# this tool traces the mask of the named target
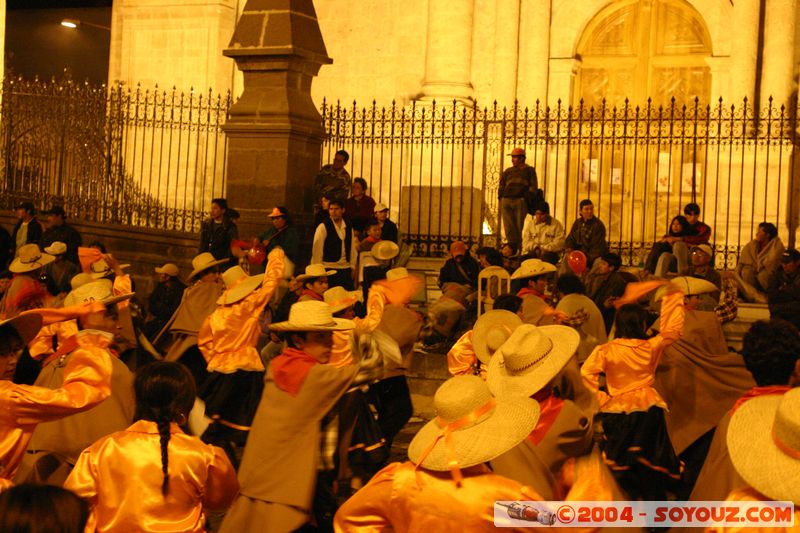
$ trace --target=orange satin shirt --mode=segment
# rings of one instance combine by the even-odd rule
[[[464,375],[474,375],[474,367],[479,364],[479,361],[473,347],[473,330],[469,330],[460,337],[452,347],[447,355],[448,369],[451,374],[455,376]],[[487,374],[486,365],[480,365],[480,377],[485,380]]]
[[[171,424],[168,448],[169,492],[164,496],[161,491],[163,477],[159,431],[155,422],[140,420],[123,431],[114,433],[96,442],[81,454],[64,487],[89,500],[92,507],[91,522],[98,531],[123,533],[153,531],[188,532],[205,532],[205,510],[225,510],[232,502],[240,491],[235,471],[223,449],[202,442],[199,438],[184,434],[176,424]]]
[[[800,533],[800,506],[795,502],[794,515],[794,524],[791,528],[769,527],[764,527],[760,528],[752,525],[745,527],[722,526],[706,528],[706,532],[715,533],[731,533],[748,532],[781,533],[785,532],[790,533]],[[726,500],[728,502],[747,502],[770,501],[772,500],[750,487],[744,487],[735,490],[729,494]]]
[[[369,291],[367,302],[367,312],[364,318],[357,317],[353,319],[355,326],[354,330],[333,332],[333,344],[331,353],[331,357],[328,364],[341,368],[353,363],[351,342],[353,342],[355,336],[370,333],[376,329],[382,318],[386,302],[386,300],[383,289],[377,286],[372,286]]]
[[[58,389],[53,390],[48,388],[14,384],[8,380],[0,381],[0,477],[10,479],[14,476],[33,432],[38,423],[54,420],[90,409],[110,395],[112,364],[107,347],[113,339],[112,335],[94,330],[85,330],[77,334],[78,348],[74,351],[65,369],[63,385]]]
[[[681,336],[684,320],[683,293],[677,292],[665,296],[662,303],[661,322],[661,333],[647,340],[637,339],[616,339],[606,344],[596,347],[584,363],[581,370],[585,386],[596,394],[601,412],[622,412],[645,411],[654,405],[666,409],[667,405],[653,386],[655,379],[655,372],[664,350]],[[605,371],[608,394],[599,390],[600,376]]]
[[[77,320],[72,319],[43,326],[37,335],[28,345],[29,353],[32,358],[40,361],[56,351],[53,348],[53,338],[56,337],[59,347],[68,339],[78,333],[79,330]]]
[[[277,248],[271,251],[261,287],[251,293],[243,299],[231,305],[220,305],[203,323],[198,334],[198,346],[208,364],[208,370],[228,374],[241,370],[248,371],[264,371],[265,369],[256,347],[261,331],[259,317],[272,296],[283,273],[285,256],[281,248]]]
[[[334,527],[337,532],[377,533],[389,528],[398,533],[409,531],[446,532],[473,532],[496,531],[494,524],[494,502],[500,500],[542,500],[535,491],[514,481],[492,473],[483,465],[463,470],[462,487],[457,487],[449,472],[436,472],[420,468],[416,470],[412,462],[391,464],[376,474],[371,481],[341,506],[335,516]],[[531,531],[531,528],[503,528],[503,531]]]

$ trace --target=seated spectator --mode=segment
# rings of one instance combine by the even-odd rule
[[[690,261],[689,255],[692,247],[702,244],[709,244],[711,235],[711,228],[700,220],[700,208],[698,204],[694,203],[689,203],[684,208],[684,215],[688,223],[688,228],[685,236],[674,238],[672,245],[674,254],[678,264],[678,271],[679,273],[688,268]]]
[[[682,215],[678,215],[673,218],[670,224],[667,234],[654,244],[646,260],[644,269],[653,274],[660,277],[664,277],[669,270],[674,259],[673,250],[673,244],[685,236],[686,236],[689,230],[689,224],[686,218]],[[669,256],[664,256],[664,254],[669,254]]]
[[[388,219],[390,214],[389,209],[386,205],[380,203],[375,206],[375,217],[381,225],[381,240],[388,240],[394,242],[395,244],[399,244],[398,226],[392,221]]]
[[[767,303],[766,292],[769,285],[769,280],[781,266],[781,258],[785,250],[775,225],[767,222],[761,222],[754,239],[744,247],[740,254],[738,263],[735,270],[735,278],[746,300],[752,302]]]
[[[359,242],[358,249],[359,252],[366,252],[371,250],[374,245],[382,240],[381,235],[381,226],[377,219],[373,218],[366,223],[366,236]]]
[[[502,247],[500,252],[503,259],[503,265],[510,273],[519,268],[521,263],[521,259],[518,253],[517,246],[515,243],[505,243]]]
[[[368,187],[365,179],[356,177],[353,181],[352,192],[352,196],[347,199],[345,203],[345,212],[347,220],[356,228],[360,231],[366,226],[368,220],[374,216],[376,204],[374,199],[366,195]]]
[[[479,248],[476,253],[481,269],[491,266],[504,266],[503,256],[499,251],[494,248],[488,246]]]
[[[781,318],[800,328],[800,252],[792,248],[785,251],[782,257],[781,267],[771,279],[767,292],[769,309],[771,318]]]
[[[615,253],[607,253],[598,259],[595,267],[587,278],[587,293],[600,311],[603,316],[606,332],[610,332],[614,321],[615,313],[614,301],[624,293],[628,280],[619,270],[621,266],[621,257]]]
[[[265,253],[269,254],[275,247],[279,246],[283,249],[286,256],[292,263],[292,268],[291,273],[293,273],[293,268],[299,259],[298,255],[300,242],[297,230],[293,224],[287,208],[283,206],[276,206],[269,215],[272,226],[265,231],[258,237],[261,243],[265,248]]]
[[[680,271],[678,275],[685,276],[690,276],[706,280],[712,283],[718,288],[722,289],[722,282],[720,274],[714,269],[712,261],[713,254],[713,250],[711,246],[707,244],[701,244],[693,247],[691,251],[691,266]],[[702,310],[713,310],[719,300],[720,292],[717,292],[704,295],[698,308]]]
[[[527,215],[522,234],[522,254],[541,259],[545,252],[561,252],[565,246],[565,230],[562,223],[550,216],[550,205],[546,202],[541,202],[532,215]]]
[[[587,264],[591,265],[594,261],[608,250],[608,245],[606,241],[606,229],[602,221],[595,217],[593,202],[589,199],[585,199],[580,201],[579,205],[580,209],[580,216],[573,224],[569,234],[566,238],[564,243],[566,255],[573,250],[581,250],[587,257]],[[563,269],[566,273],[566,262]]]
[[[155,271],[159,281],[148,299],[150,318],[144,326],[144,332],[148,339],[153,339],[168,322],[180,305],[186,286],[179,278],[179,270],[176,264],[167,263],[160,267],[156,267]]]
[[[586,294],[585,288],[579,277],[572,274],[568,274],[559,277],[557,281],[557,288],[560,298],[555,310],[561,311],[568,315],[572,315],[581,310],[587,314],[587,320],[576,328],[580,336],[580,341],[576,352],[579,362],[583,362],[591,353],[596,346],[607,342],[607,331],[603,315],[595,303]]]
[[[440,270],[439,278],[438,282],[444,293],[448,293],[448,285],[456,285],[461,286],[461,290],[468,292],[473,292],[477,286],[477,279],[480,266],[477,260],[470,256],[467,245],[461,241],[456,241],[451,244],[450,249],[451,258],[447,260],[445,264]]]
[[[51,246],[45,248],[43,252],[53,255],[55,260],[44,267],[43,274],[45,277],[45,284],[50,294],[54,296],[65,296],[71,289],[70,280],[80,272],[80,268],[75,264],[65,259],[65,255],[67,250],[66,244],[56,240]]]
[[[67,247],[67,251],[64,257],[69,261],[79,265],[78,254],[78,248],[82,243],[82,239],[80,233],[67,223],[65,210],[60,206],[54,206],[46,213],[47,217],[47,228],[42,235],[41,242],[42,248],[49,246],[58,241],[65,243]]]

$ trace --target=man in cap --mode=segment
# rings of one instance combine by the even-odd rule
[[[375,217],[379,223],[381,228],[381,240],[388,240],[394,242],[395,244],[399,244],[398,226],[389,219],[390,214],[389,207],[382,203],[378,203],[375,208]]]
[[[770,312],[771,318],[782,318],[790,322],[800,329],[800,251],[792,248],[785,251],[782,256],[781,267],[771,279],[767,291]]]
[[[47,247],[58,241],[65,243],[67,248],[65,255],[65,259],[79,266],[78,249],[82,243],[81,234],[66,222],[66,213],[62,206],[56,205],[46,212],[47,218],[47,228],[43,233],[41,241],[42,247]]]
[[[179,270],[176,264],[168,263],[154,269],[158,279],[156,286],[148,299],[150,313],[151,317],[144,326],[144,333],[148,339],[152,339],[167,323],[180,305],[186,286],[179,278]]]
[[[528,213],[527,197],[535,193],[539,187],[535,169],[526,164],[526,154],[524,149],[518,147],[513,149],[510,155],[513,166],[506,169],[501,176],[498,191],[500,210],[506,241],[513,244],[517,250],[521,248],[523,226]]]
[[[691,265],[678,272],[680,276],[691,276],[697,278],[704,279],[714,284],[718,289],[722,289],[722,280],[720,274],[715,270],[712,262],[713,254],[713,250],[711,246],[707,244],[698,244],[691,249]],[[719,300],[720,292],[717,291],[702,298],[702,306],[707,310],[712,310]]]
[[[35,216],[36,210],[33,204],[29,201],[25,201],[15,205],[15,211],[18,218],[12,231],[12,239],[17,250],[26,244],[40,244],[44,229],[42,224]]]
[[[45,252],[55,257],[54,261],[45,266],[43,273],[45,277],[45,283],[49,292],[54,296],[65,296],[71,289],[70,281],[76,275],[80,273],[80,268],[75,264],[65,259],[65,255],[67,251],[67,247],[65,243],[57,241],[44,249]]]

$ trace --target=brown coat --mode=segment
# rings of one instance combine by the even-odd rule
[[[169,331],[173,337],[173,342],[165,357],[169,361],[176,361],[190,347],[197,344],[197,335],[205,319],[215,311],[217,307],[216,301],[224,291],[224,286],[218,282],[199,281],[184,291],[181,303],[166,326],[161,331],[154,342],[165,332]]]
[[[727,412],[718,425],[707,456],[690,497],[691,501],[724,501],[733,490],[746,486],[746,482],[741,477],[735,469],[730,458],[727,443],[727,433],[732,413]]]
[[[357,367],[351,365],[341,368],[317,363],[310,370],[297,395],[293,396],[279,389],[274,382],[271,366],[267,373],[264,391],[253,422],[238,475],[241,488],[240,496],[225,517],[221,532],[263,532],[268,523],[270,532],[291,531],[303,525],[312,506],[320,444],[320,424],[324,416],[331,410],[347,389],[357,373]]]

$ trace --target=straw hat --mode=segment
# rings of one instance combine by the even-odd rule
[[[170,263],[166,263],[161,267],[157,267],[154,269],[156,273],[161,274],[165,274],[176,278],[179,274],[179,269],[176,264]]]
[[[304,281],[308,279],[322,277],[331,276],[335,274],[335,270],[328,270],[321,264],[311,264],[306,267],[304,274],[298,275],[295,279],[299,281]]]
[[[71,278],[70,282],[72,290],[76,289],[81,286],[91,282],[96,281],[90,274],[81,272]]]
[[[488,364],[492,356],[495,352],[511,335],[515,329],[523,323],[520,317],[514,313],[506,310],[490,310],[479,317],[475,324],[473,331],[473,348],[479,360],[484,364]]]
[[[736,410],[731,419],[727,434],[727,444],[732,462],[736,470],[751,487],[773,500],[791,501],[800,506],[800,416],[800,388],[794,388],[782,395],[766,395],[750,399]]]
[[[19,315],[11,319],[0,321],[0,327],[7,324],[15,328],[21,339],[26,346],[38,333],[42,326],[42,315],[35,313]]]
[[[385,277],[389,281],[393,281],[401,279],[405,279],[409,277],[409,273],[407,269],[403,267],[398,267],[388,270]]]
[[[37,244],[26,244],[19,248],[17,256],[12,262],[8,268],[9,271],[16,273],[23,273],[33,271],[50,263],[56,259],[51,254],[42,253]]]
[[[447,380],[437,391],[433,399],[437,417],[421,428],[409,445],[408,452],[409,459],[416,464],[429,470],[442,471],[469,467],[489,461],[518,445],[530,434],[539,419],[540,407],[536,401],[528,398],[494,398],[485,382],[477,376],[458,376]]]
[[[204,271],[221,264],[227,263],[228,259],[217,260],[210,252],[204,252],[192,259],[192,265],[193,269],[186,280],[190,280]]]
[[[136,293],[128,293],[123,295],[113,296],[112,281],[108,279],[99,279],[81,285],[68,293],[64,300],[64,307],[79,305],[86,302],[98,301],[105,305],[110,305],[130,298]]]
[[[721,290],[717,286],[707,280],[690,276],[680,276],[672,279],[670,283],[677,287],[687,296],[694,295],[698,295],[710,293]],[[661,287],[657,290],[653,297],[653,301],[658,302],[665,294],[670,286],[669,284]]]
[[[499,397],[513,396],[529,397],[545,387],[564,367],[575,352],[580,342],[580,336],[576,330],[566,326],[555,325],[538,327],[524,323],[516,329],[508,339],[495,353],[490,361],[487,373],[487,383],[494,394]]]
[[[371,250],[371,253],[373,257],[379,260],[387,261],[395,258],[399,252],[399,247],[395,242],[384,240],[374,244]]]
[[[323,295],[324,300],[331,308],[331,313],[335,314],[353,305],[359,300],[360,292],[358,291],[348,291],[341,286],[336,286],[325,291]]]
[[[524,279],[554,272],[556,272],[557,268],[551,264],[538,259],[527,259],[521,263],[520,267],[512,274],[511,279]]]
[[[241,300],[257,289],[262,283],[264,278],[263,274],[253,276],[249,276],[241,267],[237,265],[225,271],[222,275],[222,279],[225,285],[226,289],[217,301],[217,305],[229,305],[237,302]]]
[[[113,273],[113,271],[110,266],[105,259],[100,259],[90,265],[90,272],[91,276],[95,279],[101,279],[106,277]],[[119,264],[120,268],[126,268],[130,266],[129,264]]]
[[[355,325],[353,321],[346,319],[334,318],[332,312],[331,306],[324,302],[313,300],[294,303],[291,307],[287,321],[271,324],[269,328],[273,331],[337,331],[350,330],[354,329]]]
[[[378,213],[389,209],[389,207],[382,203],[378,203],[375,207],[374,209],[374,213]]]
[[[65,243],[59,241],[55,241],[49,246],[44,248],[44,252],[55,256],[65,254],[67,251],[67,247]]]

